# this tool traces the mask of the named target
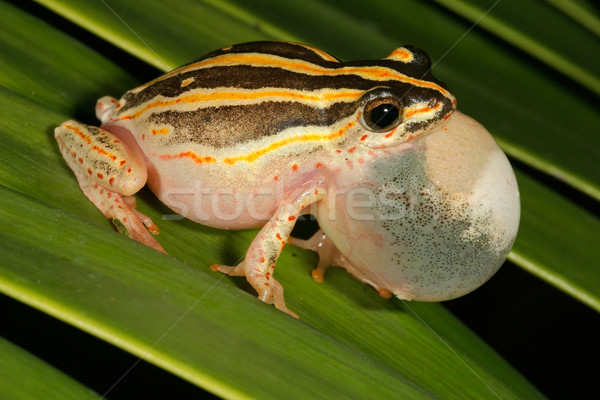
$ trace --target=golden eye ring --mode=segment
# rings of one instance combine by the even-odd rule
[[[390,131],[398,126],[402,121],[403,111],[403,107],[399,99],[387,90],[383,89],[378,89],[367,94],[362,115],[362,125],[369,130],[373,132],[385,132]]]

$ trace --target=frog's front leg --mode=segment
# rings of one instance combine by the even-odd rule
[[[118,230],[131,238],[160,251],[164,252],[163,248],[152,236],[148,231],[159,232],[156,226],[149,218],[135,210],[135,200],[130,197],[122,197],[133,195],[145,185],[147,177],[147,167],[144,158],[130,149],[120,137],[106,130],[69,120],[65,122],[55,129],[55,137],[59,145],[60,150],[65,160],[76,176],[81,189],[88,199],[108,218],[112,219]]]
[[[268,223],[262,228],[251,244],[243,261],[235,267],[219,265],[211,265],[212,269],[234,276],[245,276],[248,281],[258,293],[259,299],[269,304],[274,304],[276,308],[298,318],[296,314],[288,309],[285,304],[282,285],[273,278],[275,264],[288,239],[293,228],[298,218],[309,205],[322,199],[327,195],[323,180],[312,180],[303,185],[299,190],[284,200]]]

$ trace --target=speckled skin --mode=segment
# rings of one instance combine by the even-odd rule
[[[363,169],[362,177],[352,173],[338,176],[335,189],[338,194],[333,215],[325,202],[320,203],[316,215],[322,229],[337,249],[337,263],[359,278],[377,288],[389,291],[401,299],[427,301],[440,301],[455,298],[468,293],[488,280],[499,268],[510,250],[517,232],[519,219],[519,196],[516,182],[508,161],[493,139],[481,125],[460,112],[456,112],[436,130],[421,138],[394,149],[393,153],[371,160]],[[347,203],[358,204],[349,219]]]
[[[213,265],[213,269],[233,275],[244,275],[257,291],[260,299],[296,317],[285,305],[282,288],[272,275],[276,261],[299,215],[313,212],[323,230],[308,241],[293,240],[293,244],[320,252],[321,260],[314,276],[319,281],[330,262],[345,269],[383,294],[391,293],[405,300],[441,301],[465,294],[481,285],[499,268],[509,252],[517,232],[519,217],[519,194],[513,172],[504,155],[484,127],[455,110],[455,97],[429,73],[429,58],[419,50],[409,47],[398,48],[383,60],[342,63],[327,54],[307,46],[277,42],[260,42],[227,47],[126,93],[119,101],[108,96],[99,100],[96,112],[102,123],[100,129],[69,120],[57,128],[55,136],[65,159],[73,170],[85,195],[127,235],[160,251],[164,251],[148,231],[158,232],[153,222],[135,210],[131,196],[146,183],[165,204],[188,219],[217,228],[234,229],[262,227],[241,264],[235,267]],[[380,122],[381,107],[399,117]]]

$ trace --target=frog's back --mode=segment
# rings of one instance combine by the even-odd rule
[[[407,50],[413,59],[407,61],[392,57],[380,60],[343,63],[326,53],[305,45],[283,42],[251,42],[227,47],[216,51],[126,93],[114,109],[111,119],[125,125],[143,141],[153,137],[161,142],[155,148],[164,148],[182,145],[198,145],[215,149],[231,148],[239,145],[243,146],[295,128],[316,127],[323,131],[352,116],[357,111],[357,102],[365,91],[378,86],[394,86],[400,93],[408,91],[423,91],[425,96],[432,90],[445,90],[445,86],[430,75],[427,56],[415,49]],[[428,85],[415,86],[415,80],[432,84]]]

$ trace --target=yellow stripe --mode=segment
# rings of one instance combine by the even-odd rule
[[[250,101],[260,99],[269,99],[275,101],[278,99],[291,99],[302,102],[314,102],[321,103],[335,100],[340,101],[353,101],[360,97],[364,92],[356,90],[322,92],[323,90],[315,92],[304,92],[296,90],[274,89],[250,90],[230,91],[223,91],[208,93],[194,93],[187,96],[178,97],[172,100],[158,100],[148,104],[146,106],[132,114],[120,116],[120,120],[130,120],[138,117],[148,110],[159,107],[166,107],[178,104],[190,104],[203,102],[224,100],[227,105],[232,105],[232,101]],[[214,107],[218,105],[210,104],[206,106]]]
[[[311,134],[286,138],[270,144],[264,148],[253,151],[250,153],[234,157],[226,157],[221,161],[226,164],[232,165],[240,161],[253,162],[263,155],[288,145],[301,142],[322,141],[332,140],[340,137],[344,135],[346,131],[355,125],[360,117],[360,111],[357,115],[356,120],[350,122],[336,132],[327,135]],[[160,155],[159,158],[166,160],[177,158],[189,158],[198,163],[213,163],[217,160],[210,156],[206,156],[202,157],[192,152],[186,152],[173,155],[167,154]]]
[[[221,55],[179,68],[148,83],[138,87],[133,91],[138,91],[158,81],[169,78],[177,74],[208,67],[221,66],[234,66],[238,65],[278,67],[289,71],[315,75],[327,75],[331,76],[352,74],[363,77],[370,80],[380,81],[389,80],[396,80],[417,86],[430,88],[438,91],[447,97],[449,95],[448,91],[435,83],[410,77],[399,73],[392,69],[378,66],[366,67],[356,67],[326,68],[307,62],[299,60],[293,60],[273,55],[268,55],[257,53],[239,53],[235,54],[225,54]]]
[[[264,148],[254,151],[248,154],[235,157],[229,157],[222,160],[227,164],[232,165],[239,161],[253,162],[260,157],[270,152],[293,143],[315,141],[322,141],[331,140],[343,136],[345,132],[356,124],[356,121],[351,121],[336,132],[326,135],[310,134],[285,138],[277,142],[272,143]]]

